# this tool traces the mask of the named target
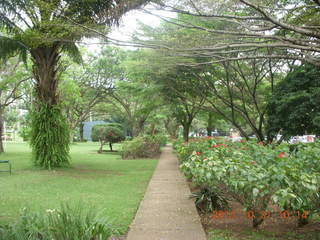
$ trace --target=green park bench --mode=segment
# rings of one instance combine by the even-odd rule
[[[11,164],[9,160],[0,160],[0,164],[3,163],[7,163],[9,168],[9,170],[0,170],[0,172],[10,172],[10,176],[11,174]]]

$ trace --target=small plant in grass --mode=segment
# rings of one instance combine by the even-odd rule
[[[109,143],[110,151],[113,151],[112,146],[112,144],[123,141],[125,138],[123,130],[118,125],[112,124],[103,124],[99,125],[95,125],[92,130],[92,140],[95,141],[99,141],[100,143],[100,147],[98,151],[98,153],[102,153],[103,149],[103,146],[108,143]]]
[[[44,213],[33,213],[24,208],[19,219],[16,223],[3,226],[0,225],[0,240],[23,240],[27,239],[32,240],[58,240],[62,239],[83,240],[104,240],[110,238],[108,237],[119,235],[118,230],[105,218],[99,217],[96,211],[88,210],[86,211],[80,206],[72,208],[67,205],[62,205],[60,210],[53,209],[49,209]]]

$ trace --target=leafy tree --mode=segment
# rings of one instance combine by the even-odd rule
[[[168,108],[169,114],[174,120],[174,122],[168,120],[164,120],[165,126],[173,137],[177,134],[172,127],[183,125],[183,134],[185,141],[188,141],[190,129],[192,122],[199,111],[204,102],[203,97],[199,95],[194,95],[190,90],[190,86],[197,83],[197,79],[194,77],[192,72],[184,71],[185,67],[176,66],[175,62],[175,58],[168,59],[158,52],[152,51],[141,50],[136,52],[138,59],[133,64],[131,61],[131,67],[129,71],[131,75],[142,77],[144,82],[153,87],[153,90],[149,89],[150,96],[157,97],[160,102],[159,106],[164,105]],[[160,35],[148,31],[151,30],[147,28],[147,32],[154,38]],[[162,35],[164,38],[168,35]]]
[[[148,74],[151,68],[145,68],[144,61],[147,59],[143,58],[146,56],[145,51],[138,50],[136,51],[128,51],[124,53],[125,57],[121,60],[122,75],[119,76],[114,86],[113,90],[109,92],[108,99],[112,106],[112,108],[117,115],[124,116],[129,129],[132,134],[132,137],[136,137],[143,132],[146,124],[151,118],[157,109],[158,110],[163,104],[162,100],[159,94],[159,86],[148,80]]]
[[[267,58],[272,59],[298,60],[319,66],[320,63],[318,55],[320,51],[319,45],[320,33],[319,29],[320,21],[320,0],[304,0],[300,1],[294,0],[272,1],[257,0],[193,1],[185,0],[180,1],[162,1],[161,5],[167,9],[174,11],[183,15],[177,19],[166,19],[167,22],[172,22],[182,28],[198,32],[198,41],[194,42],[193,46],[185,45],[182,40],[180,45],[171,45],[165,42],[156,42],[157,45],[167,51],[172,55],[174,53],[185,56],[194,56],[206,59],[206,64],[238,60]],[[197,17],[197,21],[190,21],[190,16]],[[194,65],[187,61],[183,61],[184,65]],[[211,40],[204,43],[205,39]]]
[[[168,114],[165,120],[164,119],[164,124],[166,131],[169,135],[171,139],[175,139],[178,138],[178,130],[180,125],[181,124],[177,122],[177,120],[172,112],[170,113],[168,113]]]
[[[82,128],[82,124],[89,116],[97,104],[101,103],[113,88],[116,80],[123,78],[121,68],[119,65],[123,54],[120,49],[112,47],[105,47],[99,55],[90,55],[85,58],[83,66],[79,67],[79,65],[71,65],[67,71],[63,75],[59,90],[64,112],[67,114],[68,122],[70,129],[70,139],[72,142],[76,127]],[[81,134],[80,137],[82,139]]]
[[[125,117],[125,122],[127,123],[133,138],[137,136],[143,132],[147,120],[152,114],[160,105],[159,100],[159,96],[155,94],[157,87],[146,84],[140,82],[128,81],[122,82],[120,81],[116,83],[115,88],[108,97],[110,104],[108,108],[113,110],[114,114]]]
[[[178,15],[176,19],[170,20],[177,24],[164,23],[151,31],[150,27],[146,26],[142,26],[142,30],[148,38],[143,41],[147,44],[162,44],[169,47],[164,51],[157,50],[153,52],[153,64],[151,65],[156,73],[153,79],[158,83],[165,82],[165,95],[171,92],[173,96],[179,96],[180,102],[190,106],[194,105],[196,100],[200,103],[204,99],[205,103],[197,107],[206,111],[218,115],[217,119],[221,118],[230,123],[240,132],[243,137],[249,138],[250,135],[255,135],[259,141],[264,141],[265,137],[265,131],[266,99],[271,94],[274,84],[279,80],[279,76],[284,71],[282,66],[286,63],[281,61],[269,59],[246,59],[220,62],[219,59],[226,59],[222,54],[210,55],[210,49],[203,47],[204,51],[198,54],[200,46],[209,46],[212,44],[221,45],[217,39],[211,37],[211,33],[181,26],[181,22],[187,21],[195,26],[199,24],[208,28],[214,28],[223,31],[227,31],[232,30],[233,24],[226,21],[222,21],[215,19],[202,19],[187,15]],[[212,131],[212,126],[211,122],[215,120],[208,118],[208,132]],[[171,51],[167,49],[180,49],[182,48],[189,49],[187,53],[183,50],[177,52]],[[261,54],[263,51],[266,55],[269,50],[259,51],[252,49],[254,53]],[[229,53],[231,57],[237,54],[231,49]],[[222,37],[226,43],[230,40]],[[218,60],[217,64],[210,61]],[[161,67],[165,70],[156,70]],[[246,52],[241,54],[246,57]]]
[[[270,99],[268,105],[268,127],[269,135],[273,137],[280,132],[286,140],[292,136],[307,134],[320,134],[320,68],[309,64],[296,67],[294,71],[289,73],[276,87],[274,93]]]
[[[0,63],[0,153],[4,152],[4,149],[2,141],[3,134],[4,128],[4,119],[9,117],[7,113],[5,117],[6,108],[17,100],[22,98],[21,87],[22,83],[27,81],[30,77],[28,73],[19,62],[17,58],[13,58],[6,63]],[[17,116],[15,113],[14,115],[15,119]]]
[[[7,59],[14,55],[18,55],[26,62],[29,53],[33,66],[33,75],[36,82],[35,87],[36,100],[32,117],[32,125],[31,144],[34,154],[34,163],[49,169],[55,167],[68,163],[69,140],[68,127],[65,118],[62,113],[57,90],[59,81],[59,76],[63,70],[63,66],[60,59],[62,54],[67,53],[75,62],[81,62],[80,52],[75,42],[86,36],[93,35],[88,33],[88,29],[97,30],[104,30],[106,25],[110,26],[116,24],[121,16],[128,11],[148,2],[147,0],[119,1],[59,0],[4,0],[0,2],[0,27],[3,27],[7,33],[0,36],[0,59]]]
[[[270,67],[268,59],[258,60],[246,60],[215,65],[211,68],[206,70],[207,73],[197,74],[199,81],[207,87],[210,92],[206,96],[208,110],[216,113],[235,127],[240,132],[242,136],[247,138],[252,134],[256,136],[259,141],[264,141],[265,137],[266,109],[266,100],[272,91],[272,85],[278,79],[274,77],[276,75],[275,68],[278,62],[273,62]],[[195,86],[194,89],[198,92],[202,91]]]
[[[95,141],[99,141],[100,143],[100,149],[99,147],[98,153],[102,153],[103,150],[103,146],[108,143],[109,143],[110,151],[113,151],[112,146],[113,143],[116,143],[124,140],[125,138],[123,131],[124,130],[120,128],[118,124],[103,124],[99,125],[95,125],[92,130],[92,140]]]

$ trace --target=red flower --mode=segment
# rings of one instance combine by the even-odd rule
[[[279,158],[288,157],[288,155],[283,152],[280,152],[278,155]]]
[[[212,148],[216,148],[221,146],[225,147],[229,147],[225,144],[219,144],[215,145],[212,145]]]
[[[200,155],[201,153],[200,152],[196,152],[196,155]]]

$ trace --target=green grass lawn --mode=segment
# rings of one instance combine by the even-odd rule
[[[94,208],[104,212],[118,225],[125,231],[133,218],[146,189],[147,185],[157,163],[155,159],[124,160],[116,153],[109,153],[97,154],[98,145],[95,143],[78,143],[71,146],[71,168],[57,169],[52,171],[42,170],[33,166],[31,160],[31,151],[27,143],[7,143],[5,146],[6,153],[0,155],[0,160],[11,160],[13,173],[10,177],[9,173],[0,172],[0,224],[13,221],[19,216],[19,211],[24,207],[30,208],[33,211],[44,211],[47,209],[52,209],[59,208],[61,203],[67,203],[71,206],[81,204],[85,208]],[[7,168],[6,164],[0,164],[1,169]]]

